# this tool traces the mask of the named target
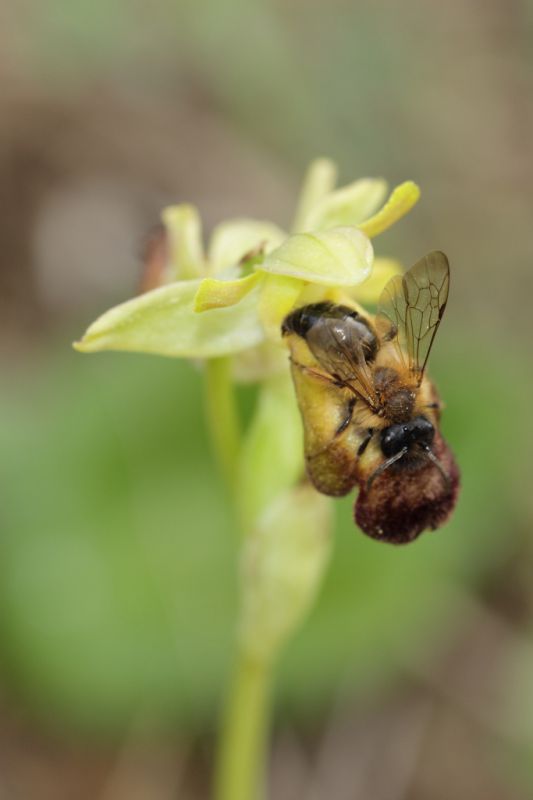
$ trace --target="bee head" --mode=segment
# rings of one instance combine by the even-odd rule
[[[425,438],[419,439],[420,457],[411,458],[407,446],[388,457],[374,472],[367,481],[362,480],[355,510],[356,522],[367,535],[382,541],[399,544],[410,542],[425,530],[438,528],[446,521],[455,506],[459,489],[459,472],[452,454],[438,430],[434,430],[430,447]],[[389,469],[396,463],[399,469]]]
[[[420,445],[426,450],[432,444],[435,433],[434,425],[424,416],[418,416],[408,422],[392,425],[382,430],[380,443],[382,452],[388,458],[396,455],[403,450],[410,450],[413,445]]]
[[[418,416],[408,422],[389,426],[381,431],[380,438],[381,449],[386,460],[379,465],[369,477],[366,484],[367,492],[371,489],[372,485],[377,478],[396,464],[401,464],[417,471],[424,462],[430,461],[437,468],[446,487],[452,486],[450,476],[431,447],[435,438],[435,429],[431,422],[424,416]],[[419,450],[419,454],[412,454],[415,447]]]

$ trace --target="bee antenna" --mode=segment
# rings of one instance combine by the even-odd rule
[[[421,444],[422,447],[430,461],[436,466],[440,473],[448,489],[451,487],[451,482],[450,477],[443,467],[441,463],[427,444]]]
[[[401,459],[408,451],[408,447],[404,447],[401,451],[392,456],[378,467],[376,469],[372,474],[367,481],[366,488],[367,492],[369,491],[373,483],[377,477],[385,471],[392,465]]]

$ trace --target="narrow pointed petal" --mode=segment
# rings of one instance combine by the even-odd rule
[[[194,310],[197,312],[203,312],[211,309],[228,307],[234,305],[242,300],[254,287],[259,281],[264,280],[264,276],[257,272],[235,280],[220,280],[212,278],[205,278],[200,284],[194,300]]]
[[[340,226],[355,226],[367,219],[380,207],[384,200],[387,192],[387,184],[385,180],[368,178],[359,180],[327,195],[308,213],[305,223],[305,230],[318,231]]]
[[[311,162],[305,176],[299,198],[297,210],[292,228],[294,232],[309,230],[308,217],[315,207],[325,197],[332,192],[335,186],[337,175],[337,168],[335,163],[327,158],[320,158]]]
[[[420,189],[413,181],[408,181],[396,187],[383,207],[373,216],[357,226],[371,239],[389,228],[411,210],[418,200],[420,196]]]
[[[199,214],[194,206],[185,204],[166,207],[162,213],[162,218],[166,228],[168,238],[169,256],[171,272],[171,281],[199,278],[205,271],[205,260],[203,250],[201,234],[201,224]]]

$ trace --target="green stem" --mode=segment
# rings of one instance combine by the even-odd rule
[[[215,778],[215,800],[257,800],[264,780],[264,768],[269,711],[271,668],[268,663],[252,660],[239,650],[233,679],[230,687],[219,740]],[[231,373],[231,361],[227,358],[208,359],[206,366],[205,407],[212,443],[221,471],[232,491],[235,505],[240,506],[237,494],[237,473],[240,450],[240,428]]]
[[[236,490],[237,468],[240,445],[240,428],[231,373],[231,360],[225,357],[209,359],[206,363],[205,379],[206,383],[205,397],[206,415],[211,439],[220,470],[225,479],[227,484],[232,491]]]
[[[215,778],[215,800],[261,800],[264,796],[265,768],[265,758],[270,702],[271,668],[269,664],[251,660],[240,653],[229,695],[223,724]]]

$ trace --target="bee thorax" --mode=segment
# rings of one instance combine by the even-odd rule
[[[389,396],[384,398],[384,406],[386,411],[386,415],[392,422],[401,422],[406,421],[412,418],[415,400],[416,398],[415,394],[411,389],[403,388],[392,392]]]

